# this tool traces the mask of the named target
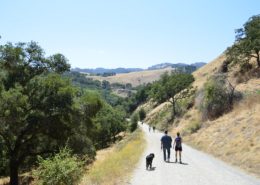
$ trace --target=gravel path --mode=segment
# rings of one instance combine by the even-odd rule
[[[194,149],[186,145],[183,145],[183,151],[182,162],[185,164],[174,163],[175,159],[175,155],[173,150],[171,150],[171,156],[170,163],[165,163],[163,160],[163,153],[160,148],[160,139],[163,134],[157,131],[155,133],[148,131],[148,126],[144,124],[140,126],[144,131],[147,142],[147,147],[131,179],[127,184],[136,185],[194,185],[260,185],[260,179],[250,176],[239,170],[234,168],[215,158],[204,153]],[[149,171],[145,170],[145,156],[150,153],[154,153],[155,157],[153,163],[154,170]]]

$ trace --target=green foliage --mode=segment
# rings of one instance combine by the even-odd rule
[[[193,121],[195,122],[191,122],[186,129],[188,132],[189,133],[191,134],[196,132],[200,129],[202,125],[201,126],[201,122]]]
[[[94,146],[92,141],[86,136],[83,135],[82,131],[82,129],[80,133],[74,133],[69,139],[67,145],[71,148],[72,152],[72,153],[76,154],[82,158],[84,158],[87,160],[85,161],[87,164],[92,162],[94,159],[96,154],[96,150]]]
[[[151,98],[155,101],[159,103],[163,103],[163,102],[167,101],[166,95],[165,92],[165,88],[164,84],[161,84],[161,81],[156,81],[158,82],[154,82],[151,89],[150,94],[149,94]]]
[[[103,108],[99,111],[94,121],[95,124],[97,129],[96,129],[95,133],[96,137],[94,137],[95,145],[97,148],[101,148],[107,146],[111,141],[115,142],[116,138],[116,135],[120,133],[121,132],[126,130],[126,120],[125,122],[126,115],[124,111],[125,110],[120,109],[119,107],[113,108],[108,104],[104,104]]]
[[[8,166],[8,157],[7,150],[3,142],[3,139],[2,141],[0,137],[0,176],[4,175],[3,176],[9,175],[8,174],[9,171]]]
[[[85,75],[78,72],[71,71],[73,72],[66,72],[63,76],[71,79],[73,84],[82,88],[94,89],[95,90],[101,89],[101,82],[97,80],[94,80],[90,78],[87,78]]]
[[[142,122],[145,118],[146,116],[146,113],[144,109],[142,108],[141,108],[138,113],[139,113],[139,117]]]
[[[132,84],[130,83],[126,83],[125,88],[131,90],[132,88]]]
[[[130,127],[129,128],[131,132],[133,132],[137,129],[139,117],[138,114],[136,114],[136,113],[132,115],[130,123]]]
[[[110,90],[111,89],[111,85],[110,85],[109,81],[103,80],[101,85],[103,89]]]
[[[193,92],[190,87],[191,83],[194,81],[194,77],[190,74],[182,73],[172,73],[170,74],[166,73],[161,76],[160,80],[153,85],[151,93],[151,97],[156,101],[160,103],[166,101],[168,101],[173,104],[172,119],[174,115],[175,117],[176,115],[176,102],[179,100],[189,97]]]
[[[124,89],[125,89],[126,85],[116,82],[117,83],[112,83],[111,86],[112,88],[116,88],[119,89],[117,88]]]
[[[60,152],[53,157],[52,157],[45,159],[39,157],[39,165],[38,169],[34,172],[34,174],[39,184],[44,185],[73,185],[78,184],[81,178],[80,179],[83,169],[83,162],[80,161],[77,157],[72,155],[70,150],[66,148],[62,149]]]
[[[183,90],[189,87],[192,82],[194,81],[194,77],[190,74],[180,73],[172,73],[169,75],[168,73],[164,73],[166,74],[163,74],[158,82],[153,85],[152,96],[155,100],[156,100],[160,101],[158,102],[167,101],[172,98],[176,98],[174,97]]]
[[[242,72],[246,72],[252,68],[252,64],[251,66],[250,61],[252,59],[256,59],[258,68],[260,67],[260,15],[255,15],[250,18],[244,25],[244,27],[236,30],[236,41],[232,47],[228,48],[227,52],[228,60],[229,61],[234,64],[240,64],[241,70]]]
[[[233,101],[231,101],[231,97],[232,99],[234,95],[234,87],[232,90],[230,86],[227,86],[226,81],[226,79],[221,76],[213,76],[205,85],[203,102],[202,103],[201,110],[203,114],[203,119],[212,119],[216,118],[220,116],[224,113],[228,111],[232,108]]]
[[[124,101],[125,102],[124,98],[118,96],[112,93],[111,91],[107,90],[102,90],[101,93],[101,95],[106,102],[112,106],[115,107],[119,105],[123,105]]]
[[[152,84],[148,83],[149,84],[139,86],[136,88],[137,92],[131,97],[128,100],[128,101],[125,106],[128,112],[132,113],[138,106],[148,100],[150,91],[152,87]]]
[[[0,115],[1,119],[0,136],[0,142],[5,151],[3,155],[7,154],[10,170],[10,184],[18,184],[18,172],[21,165],[28,166],[32,165],[25,162],[34,162],[27,159],[36,155],[41,154],[41,155],[55,152],[59,148],[65,145],[69,138],[89,137],[88,132],[93,126],[91,118],[95,116],[100,109],[102,105],[99,97],[92,94],[88,94],[73,87],[70,81],[61,77],[61,73],[68,71],[70,67],[65,57],[61,54],[57,54],[46,58],[42,49],[34,42],[28,43],[19,43],[14,45],[10,43],[0,46]],[[87,139],[80,142],[90,144]],[[73,137],[73,135],[77,133],[82,135]],[[86,155],[89,151],[83,150]],[[74,152],[77,152],[74,147]]]

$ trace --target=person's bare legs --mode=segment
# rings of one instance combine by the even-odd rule
[[[182,163],[181,156],[181,151],[179,151],[179,159],[180,163]]]
[[[177,164],[177,155],[178,151],[175,151],[175,161]]]

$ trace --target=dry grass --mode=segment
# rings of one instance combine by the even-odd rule
[[[158,80],[162,74],[168,71],[168,72],[174,69],[170,68],[164,68],[166,69],[152,70],[148,70],[144,71],[127,73],[121,74],[117,74],[114,76],[105,77],[97,76],[88,76],[88,78],[94,78],[92,79],[101,81],[106,80],[110,82],[111,83],[123,83],[121,84],[131,83],[133,87],[135,87],[139,85],[144,84]]]
[[[234,165],[241,167],[249,172],[253,173],[260,177],[260,110],[260,95],[255,95],[247,98],[243,101],[238,104],[232,112],[223,116],[216,120],[206,122],[204,127],[197,132],[193,134],[186,137],[185,140],[192,145],[198,148],[214,155]]]
[[[239,103],[235,104],[233,111],[230,112],[213,121],[201,122],[201,115],[196,106],[188,112],[184,116],[179,125],[175,131],[180,131],[184,133],[186,142],[204,151],[212,154],[232,164],[240,167],[249,172],[260,176],[260,97],[260,78],[251,79],[243,83],[235,84],[236,80],[235,74],[237,69],[234,70],[229,72],[229,81],[236,85],[236,90],[244,94],[245,99]],[[212,62],[204,66],[197,71],[194,72],[195,80],[194,85],[201,89],[209,77],[214,74],[217,73],[222,63],[225,59],[225,55],[222,55]],[[198,122],[202,129],[196,130],[196,133],[189,132],[189,129],[194,127]]]
[[[27,185],[32,184],[33,179],[32,174],[31,172],[25,172],[27,173],[20,174],[19,177],[20,184],[25,184]],[[9,182],[10,178],[8,177],[4,177],[6,178],[1,178],[0,181],[0,185],[9,185]]]
[[[0,185],[5,185],[9,184],[9,178],[1,178],[0,181]]]
[[[236,88],[236,90],[242,92],[251,94],[257,92],[259,89],[260,91],[260,80],[259,78],[257,79],[251,79],[246,82],[238,84]]]
[[[193,84],[193,86],[199,88],[197,89],[201,89],[210,76],[217,73],[224,60],[226,59],[226,56],[223,54],[222,54],[211,62],[206,65],[205,65],[197,70],[193,73],[195,80]]]
[[[145,141],[142,133],[139,129],[131,135],[129,135],[127,140],[118,144],[117,147],[112,150],[107,154],[97,160],[91,168],[83,179],[81,185],[119,185],[123,184],[126,179],[128,174],[135,168],[135,164],[139,161],[139,158],[144,150],[145,145]]]

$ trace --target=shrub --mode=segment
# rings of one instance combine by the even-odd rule
[[[53,157],[45,159],[39,157],[39,165],[38,169],[34,172],[34,175],[38,181],[38,184],[45,185],[73,185],[78,183],[79,182],[82,171],[83,162],[80,162],[77,157],[72,155],[70,150],[66,148],[62,149],[60,152]]]
[[[187,127],[187,131],[190,133],[194,133],[198,131],[201,127],[201,122],[193,121],[195,122],[191,122],[189,126]]]
[[[224,113],[230,110],[232,107],[234,96],[234,87],[230,85],[232,84],[227,85],[227,83],[226,79],[222,76],[214,76],[205,84],[204,93],[204,97],[203,97],[201,109],[202,113],[202,117],[204,120],[207,119],[214,119],[220,116]]]
[[[136,130],[137,128],[139,118],[138,113],[137,115],[136,113],[132,115],[130,125],[130,131],[132,132]]]
[[[139,112],[139,117],[142,122],[145,118],[146,116],[146,113],[144,109],[142,107]]]
[[[70,149],[71,149],[73,154],[77,154],[78,156],[83,157],[85,158],[85,162],[87,163],[91,163],[94,159],[96,154],[96,151],[92,141],[89,138],[78,133],[77,133],[70,137],[67,144]]]

